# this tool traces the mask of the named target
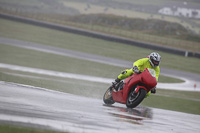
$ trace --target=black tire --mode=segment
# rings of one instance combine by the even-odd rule
[[[134,108],[140,104],[143,100],[145,97],[147,93],[147,91],[145,89],[141,88],[140,89],[137,94],[133,94],[134,92],[135,91],[131,91],[128,96],[127,100],[126,105],[128,108]]]
[[[112,92],[112,88],[110,88],[112,87],[108,88],[104,95],[103,100],[105,104],[109,104],[110,105],[116,103],[113,101]]]

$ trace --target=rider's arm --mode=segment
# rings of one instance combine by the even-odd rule
[[[118,79],[122,80],[130,76],[134,73],[132,67],[131,69],[127,69],[123,70],[119,76],[118,75]]]
[[[133,68],[129,69],[126,69],[123,71],[121,73],[118,77],[119,81],[120,80],[124,79],[130,76],[134,73]],[[133,67],[136,66],[137,66],[140,71],[141,71],[141,69],[143,66],[146,60],[149,60],[146,58],[142,58],[144,59],[140,59],[135,62],[134,61]]]
[[[146,58],[142,58],[144,59],[140,59],[136,61],[133,63],[133,67],[136,66],[137,66],[140,71],[141,71],[142,68],[146,60],[149,60]]]

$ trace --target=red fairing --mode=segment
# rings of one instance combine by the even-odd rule
[[[126,87],[130,88],[135,85],[141,82],[141,74],[136,74],[134,73],[133,75],[126,80],[125,79],[125,83],[129,83],[127,84],[128,86]]]
[[[143,84],[144,84],[146,88],[147,86],[148,91],[153,88],[157,85],[157,82],[156,77],[152,77],[152,76],[149,72],[147,68],[145,71],[141,73],[142,80],[141,78]]]
[[[137,86],[136,90],[135,91],[136,94],[138,92],[140,88],[143,88],[148,92],[157,85],[157,81],[155,77],[154,77],[149,73],[148,69],[144,69],[146,70],[144,71],[140,74],[134,74],[126,79],[125,78],[124,84],[125,82],[123,89],[123,90],[115,92],[116,91],[112,91],[113,100],[120,103],[126,103],[126,101],[128,97],[129,92],[132,87],[136,87]]]
[[[113,100],[120,103],[126,103],[126,99],[123,99],[123,90],[119,91],[116,92],[112,91]]]

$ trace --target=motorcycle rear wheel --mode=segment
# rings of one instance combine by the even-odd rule
[[[112,92],[112,88],[110,88],[112,87],[108,88],[104,95],[103,100],[105,104],[109,104],[110,105],[116,103],[113,101]]]
[[[131,91],[128,96],[127,100],[126,105],[128,108],[134,108],[140,104],[143,100],[145,97],[147,93],[148,92],[144,89],[142,88],[138,91],[139,92],[135,94],[134,91]]]

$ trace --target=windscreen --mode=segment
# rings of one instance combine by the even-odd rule
[[[156,73],[154,69],[148,68],[149,73],[154,77],[156,77]]]

